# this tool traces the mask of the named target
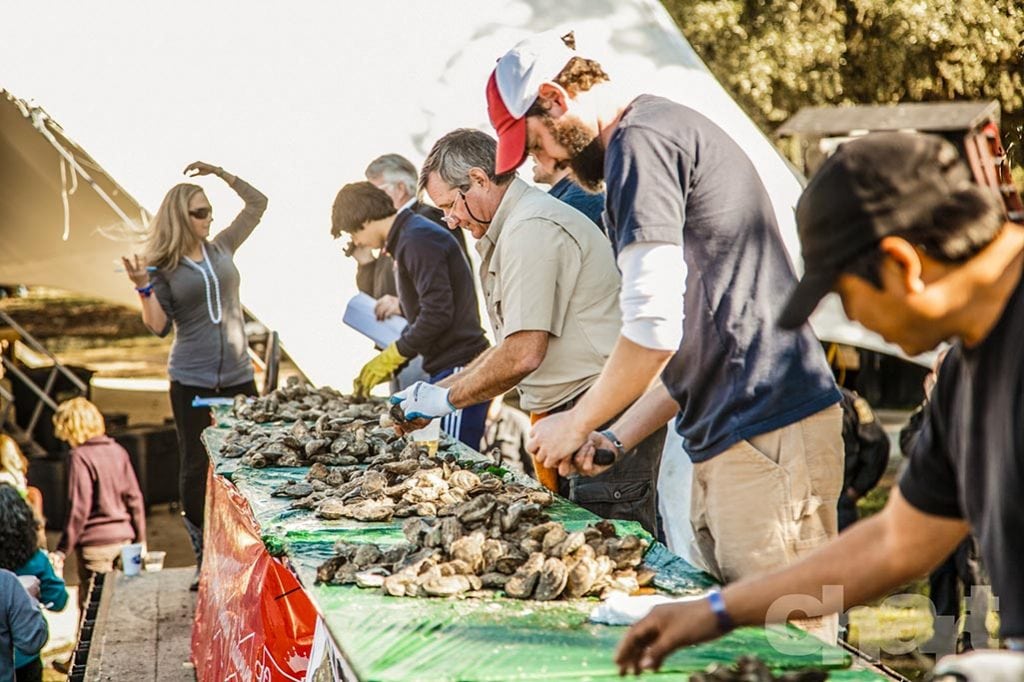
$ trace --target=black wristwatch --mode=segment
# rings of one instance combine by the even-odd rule
[[[617,462],[624,458],[626,453],[623,444],[613,432],[609,429],[605,429],[599,433],[611,442],[615,449],[616,459],[615,461]]]

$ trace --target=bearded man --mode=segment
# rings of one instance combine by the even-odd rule
[[[490,119],[499,135],[496,172],[509,172],[532,154],[541,165],[570,166],[577,181],[593,191],[606,184],[605,225],[623,277],[620,305],[624,324],[615,347],[593,387],[571,409],[535,424],[528,447],[541,464],[592,474],[604,470],[593,463],[594,446],[625,451],[672,416],[694,465],[691,519],[705,566],[725,582],[786,566],[836,535],[836,506],[842,481],[841,399],[818,341],[805,323],[787,331],[775,327],[783,303],[780,293],[791,289],[796,281],[781,239],[770,198],[751,160],[723,130],[695,110],[654,95],[618,98],[600,64],[580,56],[557,35],[543,34],[523,41],[499,60],[486,88]],[[638,401],[603,434],[594,430],[640,397]],[[820,622],[807,624],[829,640],[834,633]]]

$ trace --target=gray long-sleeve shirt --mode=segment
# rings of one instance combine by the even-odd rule
[[[13,572],[0,569],[0,681],[14,680],[14,655],[15,649],[26,655],[37,655],[49,637],[47,624],[38,605],[29,595]]]
[[[239,292],[240,275],[233,261],[234,252],[248,237],[259,222],[267,206],[267,197],[236,176],[231,186],[245,202],[245,206],[228,227],[205,243],[207,260],[190,264],[183,258],[173,270],[160,269],[153,277],[154,292],[168,318],[167,324],[157,335],[164,336],[174,327],[175,337],[170,354],[168,372],[171,379],[185,385],[207,388],[221,388],[241,384],[253,378],[252,366],[247,356],[247,344]],[[213,322],[220,314],[220,323]],[[205,270],[205,274],[192,265]]]

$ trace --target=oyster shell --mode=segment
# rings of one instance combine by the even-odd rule
[[[449,552],[454,560],[462,561],[469,567],[471,572],[475,574],[484,566],[483,546],[485,539],[483,533],[477,531],[469,535],[457,538],[451,543]]]
[[[520,599],[527,599],[532,595],[540,576],[541,571],[544,566],[545,556],[539,552],[530,555],[526,562],[510,577],[505,586],[505,592],[510,597]]]
[[[599,567],[595,559],[588,556],[583,556],[574,562],[568,572],[564,595],[568,598],[579,598],[585,596],[591,591],[599,576]]]
[[[497,505],[497,501],[493,494],[485,494],[472,498],[459,506],[455,513],[461,522],[468,525],[476,523],[481,523],[488,519]]]
[[[316,507],[316,516],[329,520],[335,520],[343,518],[347,515],[346,510],[346,506],[342,500],[335,498],[327,498]]]
[[[375,566],[354,574],[355,583],[360,587],[365,588],[374,588],[383,587],[384,581],[390,574],[387,570],[379,566]]]
[[[302,498],[313,493],[313,486],[309,483],[305,481],[297,481],[283,484],[273,491],[271,495],[277,497]]]
[[[417,581],[424,593],[430,596],[441,597],[446,597],[455,596],[474,589],[479,589],[479,577],[476,581],[477,584],[475,588],[469,578],[477,576],[470,576],[459,574],[454,575],[432,577],[424,581]]]
[[[545,601],[556,599],[562,592],[567,584],[568,570],[562,559],[555,557],[549,557],[544,562],[533,596],[534,600]]]

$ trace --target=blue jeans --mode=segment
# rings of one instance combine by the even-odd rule
[[[485,429],[485,423],[491,400],[488,400],[468,407],[459,409],[441,419],[441,429],[474,450],[480,451]],[[430,377],[429,383],[435,384],[447,377],[460,371],[464,368],[460,366],[442,370]]]

